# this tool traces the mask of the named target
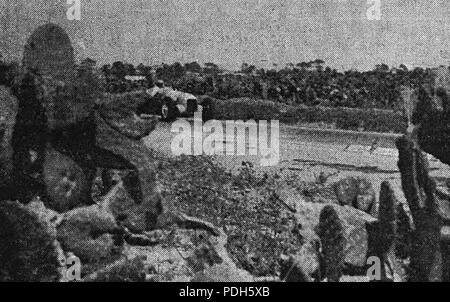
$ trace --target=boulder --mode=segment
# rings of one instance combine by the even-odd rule
[[[331,186],[334,188],[335,193],[340,205],[352,206],[358,209],[367,213],[370,213],[376,202],[376,194],[371,182],[365,178],[355,177],[351,177],[340,180]]]
[[[0,281],[44,282],[57,281],[60,279],[60,271],[61,265],[59,257],[60,255],[56,239],[56,234],[34,213],[18,202],[0,201]]]
[[[149,246],[126,246],[124,250],[124,254],[128,259],[132,259],[136,257],[143,258],[145,269],[147,273],[146,280],[150,281],[197,282],[249,282],[253,281],[253,277],[247,272],[241,269],[236,266],[226,250],[227,237],[222,231],[220,236],[214,236],[210,231],[194,229],[196,230],[178,228],[172,229],[169,231],[162,231],[163,235],[161,239],[161,244]]]
[[[143,219],[146,218],[145,225],[145,229],[152,229],[156,227],[157,218],[163,211],[163,205],[159,190],[156,183],[156,161],[151,152],[143,142],[130,139],[110,127],[103,119],[98,117],[98,124],[97,143],[99,147],[109,152],[114,154],[114,157],[119,157],[128,163],[128,168],[121,168],[121,170],[128,170],[130,173],[123,180],[125,189],[139,206],[132,205],[131,201],[127,201],[125,206],[116,204],[116,206],[112,205],[113,212],[117,214],[118,210],[122,212],[127,210],[123,209],[132,206],[133,210],[127,211],[128,217],[133,220],[139,220],[140,226],[135,222],[129,224],[134,224],[138,231],[144,229]],[[106,166],[102,168],[114,168]],[[135,218],[130,217],[135,216]]]
[[[297,253],[291,256],[282,255],[280,259],[280,280],[288,282],[311,282],[319,280],[320,276],[320,238],[312,232],[302,231],[301,234],[305,242]]]
[[[110,265],[83,278],[83,282],[144,282],[146,279],[145,267],[144,263],[140,257],[136,257],[133,259],[122,259],[115,262]]]
[[[18,109],[18,100],[14,97],[9,89],[3,86],[0,86],[0,187],[7,185],[10,179],[13,166],[13,153],[12,140],[15,122]]]
[[[47,149],[43,166],[43,180],[45,184],[46,194],[45,199],[46,206],[58,212],[63,213],[73,209],[84,204],[85,205],[89,203],[91,199],[90,195],[91,193],[90,184],[86,175],[79,165],[69,157],[53,149]]]
[[[118,227],[114,217],[111,212],[98,205],[86,207],[80,208],[65,213],[62,221],[57,228],[57,237],[61,244],[65,252],[71,252],[78,256],[82,262],[91,263],[106,259],[116,254],[121,247],[116,246],[113,234],[117,233]]]
[[[317,227],[317,232],[320,238],[322,246],[322,250],[324,273],[323,277],[326,277],[328,282],[338,282],[343,274],[344,267],[345,251],[347,240],[344,235],[343,221],[340,218],[335,208],[331,206],[327,206],[322,209],[320,216],[319,224]]]
[[[24,206],[27,210],[34,214],[39,220],[39,221],[47,227],[47,232],[55,236],[56,238],[56,227],[61,223],[63,216],[57,212],[51,209],[47,208],[44,202],[39,199],[36,199]]]
[[[205,268],[194,276],[191,280],[191,282],[252,282],[254,279],[251,274],[244,270],[238,268],[234,262],[231,259],[226,249],[227,237],[222,231],[219,237],[211,237],[209,246],[211,250],[208,254],[210,255],[214,255],[213,259],[216,260],[208,264],[209,261],[203,261],[205,264]],[[211,256],[207,258],[211,261]],[[200,254],[204,256],[204,253]]]
[[[32,33],[24,47],[22,64],[26,70],[34,72],[35,76],[39,83],[37,86],[38,98],[45,106],[48,125],[50,129],[57,129],[78,123],[88,117],[94,109],[96,99],[99,95],[100,88],[99,83],[95,77],[88,73],[77,73],[74,50],[69,37],[63,28],[55,24],[48,23],[39,27]]]
[[[301,225],[303,230],[312,230],[318,232],[318,227],[322,210],[327,206],[333,207],[342,223],[343,233],[345,240],[345,252],[344,265],[352,267],[364,267],[366,264],[367,255],[369,251],[369,230],[367,226],[377,223],[377,219],[366,213],[348,206],[330,205],[324,204],[308,203],[299,201],[296,205],[297,211],[295,215],[297,222]]]
[[[140,233],[152,230],[156,224],[157,216],[153,215],[154,211],[153,205],[154,206],[156,202],[152,199],[157,199],[161,196],[156,193],[146,197],[141,203],[137,203],[132,199],[123,185],[119,184],[113,191],[114,195],[111,196],[114,198],[105,198],[104,205],[119,222],[120,220],[120,224],[134,233]]]
[[[107,95],[99,104],[97,111],[99,116],[113,129],[130,139],[139,140],[149,135],[155,128],[159,120],[159,116],[151,115],[147,115],[145,119],[140,117],[135,113],[137,110],[136,105],[143,100],[145,101],[146,95],[145,93],[138,92],[136,93],[131,93],[117,96]]]
[[[229,263],[221,264],[210,267],[199,273],[195,275],[196,276],[189,281],[193,282],[253,282],[253,277],[249,273],[239,269],[233,264]]]

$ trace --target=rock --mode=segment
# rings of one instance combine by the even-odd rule
[[[26,69],[35,70],[39,77],[39,99],[45,105],[48,124],[50,129],[59,129],[66,126],[76,124],[85,119],[91,114],[94,109],[96,99],[99,95],[99,84],[97,80],[86,72],[77,72],[75,59],[74,50],[69,37],[63,28],[55,24],[47,23],[37,28],[28,39],[23,52],[23,60],[22,64]]]
[[[131,168],[131,173],[123,179],[124,186],[130,195],[139,206],[133,205],[132,207],[131,201],[126,201],[126,207],[116,204],[113,208],[114,213],[126,211],[129,219],[129,225],[139,231],[146,229],[150,230],[155,228],[158,216],[163,212],[163,201],[156,183],[156,161],[150,151],[142,142],[129,139],[111,128],[102,119],[98,119],[98,133],[97,140],[98,146],[113,153],[117,156],[121,157],[128,162]],[[121,202],[125,201],[123,197]]]
[[[320,219],[320,214],[325,206],[331,206],[335,209],[338,216],[342,223],[343,232],[346,243],[345,248],[345,254],[344,265],[354,267],[364,267],[366,264],[367,254],[369,250],[369,246],[368,242],[369,236],[367,225],[371,225],[376,223],[377,219],[366,213],[348,206],[330,205],[324,204],[308,203],[299,201],[296,206],[297,212],[295,215],[298,223],[302,225],[303,230],[312,230],[318,232],[318,227]]]
[[[218,257],[220,260],[215,264],[211,266],[196,274],[191,280],[191,282],[253,282],[253,277],[248,272],[241,269],[237,268],[236,264],[232,261],[226,249],[227,240],[227,236],[221,231],[221,235],[217,237],[211,237],[211,246],[214,248],[214,252],[211,254],[216,254],[216,258]]]
[[[62,248],[60,243],[56,240],[57,236],[57,229],[64,216],[50,209],[46,208],[45,204],[39,199],[36,199],[24,206],[26,209],[38,217],[39,221],[46,227],[46,232],[52,235],[55,239],[54,244],[58,259],[60,267],[59,268],[60,281],[64,279],[68,255],[65,254]]]
[[[187,282],[191,281],[240,282],[249,282],[253,281],[253,277],[247,272],[237,268],[227,252],[225,246],[227,239],[226,235],[223,233],[218,237],[205,230],[189,230],[177,228],[166,232],[160,244],[153,246],[125,246],[124,250],[124,254],[128,259],[132,259],[136,257],[143,258],[147,274],[147,280],[156,281]]]
[[[24,206],[28,210],[38,217],[41,223],[46,225],[49,233],[54,235],[56,238],[56,227],[62,222],[63,216],[55,211],[52,210],[46,207],[44,203],[41,200],[37,199]]]
[[[358,195],[356,198],[355,208],[370,214],[372,214],[372,209],[374,205],[376,200],[374,195],[368,194],[366,195]]]
[[[136,102],[135,98],[139,99],[139,93],[134,94],[130,94],[128,98],[111,96],[107,97],[113,100],[109,100],[100,105],[97,111],[100,117],[112,128],[128,138],[135,140],[139,140],[147,136],[155,129],[159,119],[159,116],[150,115],[145,119],[138,117],[135,113],[136,109],[131,107],[132,102]],[[141,98],[145,98],[145,93]]]
[[[408,258],[411,252],[411,246],[413,231],[413,227],[412,222],[410,218],[410,214],[406,210],[403,204],[399,204],[396,211],[397,213],[397,227],[396,250],[396,254],[400,259],[404,259]]]
[[[223,264],[223,259],[219,256],[217,252],[214,248],[210,243],[205,243],[207,244],[203,244],[196,248],[192,256],[187,259],[190,265],[195,272],[200,272],[208,268],[217,264]]]
[[[114,196],[107,201],[105,205],[111,212],[115,218],[119,220],[122,226],[124,226],[134,233],[141,233],[145,231],[150,231],[154,225],[156,225],[157,216],[153,215],[155,202],[153,199],[157,199],[161,196],[156,193],[146,197],[142,203],[138,204],[132,199],[122,185],[119,185],[115,191]]]
[[[320,238],[311,232],[302,232],[302,236],[305,241],[300,250],[295,255],[287,256],[282,254],[280,261],[281,270],[280,271],[280,280],[288,282],[310,282],[317,281],[320,277]]]
[[[226,264],[215,265],[195,275],[196,276],[189,281],[191,282],[252,282],[253,280],[250,274],[239,269],[234,265],[228,263]]]
[[[54,77],[63,80],[70,80],[74,73],[75,67],[75,60],[74,51],[69,37],[63,29],[57,25],[48,23],[37,28],[29,38],[24,48],[23,61],[23,66],[36,70],[41,74]]]
[[[138,256],[133,259],[122,259],[96,272],[91,274],[83,279],[84,282],[144,282],[146,279],[145,266],[143,261]]]
[[[98,205],[76,209],[65,214],[61,223],[57,228],[58,238],[65,252],[72,252],[80,258],[82,262],[93,262],[103,260],[116,253],[118,248],[115,244],[113,234],[117,233],[118,228],[116,222],[112,213]]]
[[[10,180],[13,167],[13,156],[12,137],[18,109],[18,101],[12,94],[10,90],[3,86],[0,86],[0,188],[8,184]]]
[[[351,177],[340,180],[331,186],[334,188],[335,193],[340,205],[352,206],[367,213],[371,211],[374,206],[376,202],[376,194],[370,181],[364,178],[354,177]]]
[[[59,252],[54,232],[49,232],[49,228],[40,220],[38,216],[17,202],[0,201],[0,281],[11,281],[34,282],[44,281],[46,282],[59,280],[60,276],[60,271]]]
[[[345,249],[347,240],[344,236],[343,224],[335,208],[329,205],[323,208],[320,214],[319,224],[317,227],[317,232],[320,238],[322,245],[322,250],[324,269],[324,276],[327,278],[328,282],[338,282],[343,274],[345,254]]]
[[[84,172],[78,164],[70,158],[53,149],[49,149],[46,151],[45,160],[43,166],[43,179],[45,183],[46,193],[45,199],[46,206],[61,213],[66,212],[84,204],[85,205],[91,201],[90,194],[91,193],[90,184]]]

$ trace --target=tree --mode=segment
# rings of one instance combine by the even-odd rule
[[[402,64],[399,66],[400,69],[406,72],[408,71],[408,69],[406,65]]]
[[[139,75],[144,76],[145,76],[148,83],[148,85],[153,86],[154,83],[153,70],[151,66],[147,66],[141,63],[136,67],[136,71]]]
[[[0,85],[5,85],[6,81],[6,76],[8,68],[8,65],[4,62],[3,61],[3,57],[0,53]]]
[[[298,63],[296,66],[302,69],[306,69],[306,68],[310,67],[310,63],[304,62],[300,62],[302,63]]]
[[[97,63],[96,61],[90,58],[87,58],[82,61],[81,61],[78,71],[79,69],[79,73],[88,72],[93,72]]]
[[[320,59],[317,59],[314,61],[313,62],[319,65],[321,65],[325,63],[324,61]]]
[[[110,64],[106,64],[102,66],[100,70],[101,70],[101,72],[105,75],[103,76],[108,77],[110,74],[111,66]]]
[[[110,72],[112,76],[116,77],[116,79],[120,80],[124,80],[125,76],[126,76],[127,72],[126,68],[123,62],[119,61],[117,61],[112,64],[112,66]]]
[[[3,61],[3,57],[0,53],[0,85],[11,86],[18,72],[20,67],[18,63],[17,62],[13,62],[9,63]]]
[[[253,65],[249,65],[248,63],[243,63],[241,66],[241,72],[246,74],[250,74],[254,72],[256,69],[257,68]]]
[[[140,63],[136,68],[136,73],[140,75],[143,75],[144,76],[146,72],[146,66],[142,63]]]
[[[133,64],[126,63],[128,64],[125,64],[126,75],[132,75],[130,76],[136,75],[136,70]]]
[[[184,67],[186,71],[196,73],[200,73],[202,70],[202,68],[198,62],[192,62],[190,63],[186,63]]]
[[[388,65],[383,63],[384,64],[377,64],[375,67],[375,71],[384,72],[388,72],[390,69]]]
[[[176,79],[183,77],[185,74],[185,69],[183,65],[179,62],[175,62],[171,67],[172,71],[172,77]]]
[[[217,65],[213,63],[209,62],[204,64],[204,72],[208,74],[216,74],[220,72],[218,65]]]

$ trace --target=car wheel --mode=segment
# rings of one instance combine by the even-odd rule
[[[170,100],[167,99],[162,102],[160,112],[162,121],[170,122],[176,119],[178,115],[178,111],[176,107],[171,100]]]
[[[212,100],[208,98],[203,101],[201,105],[202,105],[203,110],[202,111],[202,115],[203,121],[208,121],[213,119],[214,117],[214,109],[213,102]]]

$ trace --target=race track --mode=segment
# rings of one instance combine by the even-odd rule
[[[281,124],[279,128],[280,159],[278,165],[267,167],[260,166],[260,156],[253,156],[219,155],[216,159],[232,171],[240,167],[243,161],[248,161],[253,163],[256,169],[263,171],[274,171],[282,173],[295,173],[301,176],[301,180],[312,181],[322,172],[335,175],[328,180],[333,181],[348,176],[364,176],[371,180],[377,192],[382,180],[389,180],[397,192],[400,198],[404,198],[401,189],[400,174],[397,166],[398,154],[395,148],[395,139],[399,136],[392,134],[362,133],[357,132],[311,129],[295,127]],[[171,124],[165,123],[159,123],[156,130],[144,140],[147,146],[165,155],[173,155],[171,149],[171,143],[176,134],[171,132]],[[430,156],[430,172],[433,177],[450,177],[450,168]],[[192,131],[192,137],[201,135],[205,137],[209,134],[196,131]],[[193,120],[187,120],[192,124]]]

